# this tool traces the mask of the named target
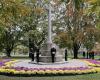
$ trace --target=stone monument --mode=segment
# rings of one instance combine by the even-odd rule
[[[51,16],[51,5],[50,1],[52,0],[49,0],[48,7],[49,7],[48,10],[48,36],[47,41],[44,45],[40,50],[41,53],[40,58],[40,62],[49,63],[53,62],[52,61],[51,55],[51,51],[50,51],[52,47],[55,47],[57,52],[56,53],[55,58],[55,62],[62,62],[63,60],[62,54],[61,56],[59,52],[61,52],[59,50],[61,49],[57,48],[59,47],[55,45],[52,41],[52,31],[51,27],[52,29]]]

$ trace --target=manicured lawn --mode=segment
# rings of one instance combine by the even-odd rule
[[[10,76],[0,75],[0,80],[100,80],[100,73],[94,73],[96,74],[91,74],[79,75],[75,75],[61,76],[46,76],[38,77],[40,76],[26,77],[22,77]]]

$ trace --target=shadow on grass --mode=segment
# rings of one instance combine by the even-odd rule
[[[75,76],[82,75],[93,74],[97,74],[95,73],[89,73],[77,74],[18,74],[6,73],[0,73],[0,75],[2,75],[10,77],[53,77],[57,76],[55,77],[62,76]]]

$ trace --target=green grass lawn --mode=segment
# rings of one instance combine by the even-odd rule
[[[38,77],[40,76],[26,77],[22,77],[10,76],[0,75],[0,80],[100,80],[100,73],[94,73],[96,74],[91,74],[77,75],[73,75],[59,76],[46,76]]]

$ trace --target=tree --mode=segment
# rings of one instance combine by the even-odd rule
[[[81,44],[84,44],[87,48],[87,45],[89,49],[91,49],[96,41],[98,41],[97,38],[98,31],[95,27],[96,23],[95,23],[97,20],[94,15],[93,13],[89,14],[84,13],[86,8],[85,8],[84,4],[86,4],[81,0],[70,0],[70,2],[66,5],[67,7],[66,15],[63,15],[63,26],[65,23],[66,28],[64,28],[65,34],[62,30],[61,33],[64,33],[64,35],[58,34],[57,35],[58,38],[56,38],[56,42],[59,43],[60,43],[59,45],[63,46],[64,48],[66,44],[67,48],[69,46],[68,44],[70,41],[70,45],[73,47],[71,47],[73,50],[74,54],[74,58],[78,58],[78,50]],[[63,40],[63,45],[62,43]],[[65,36],[66,34],[66,38]],[[58,39],[58,42],[57,41]],[[88,43],[85,43],[86,42]]]
[[[39,0],[41,1],[33,0],[29,1],[21,0],[2,0],[1,2],[0,0],[1,7],[1,11],[0,15],[1,13],[0,19],[1,17],[0,23],[4,28],[5,29],[4,32],[2,40],[3,40],[4,49],[6,50],[7,56],[10,56],[10,54],[14,47],[14,45],[25,42],[21,40],[20,39],[20,38],[24,38],[25,33],[26,34],[29,34],[27,38],[31,38],[32,42],[33,48],[37,48],[37,46],[39,47],[43,42],[45,40],[44,37],[46,36],[46,32],[45,28],[47,25],[47,13],[43,6],[45,1]],[[33,37],[29,36],[32,35]],[[32,34],[29,33],[31,32]],[[37,35],[39,36],[36,36]],[[7,39],[9,40],[6,40]],[[6,44],[7,43],[9,44]]]
[[[0,27],[0,50],[4,49],[3,48],[2,40],[2,36],[4,33],[4,28],[2,27]]]
[[[82,9],[80,5],[82,5],[82,0],[69,0],[69,1],[66,6],[67,8],[66,13],[63,17],[63,21],[66,27],[66,31],[68,36],[70,36],[69,39],[70,37],[69,41],[70,39],[72,43],[69,45],[73,45],[74,58],[78,58],[78,56],[77,56],[80,43],[78,39],[77,41],[77,37],[76,39],[78,33],[80,33],[79,29],[80,30],[79,20],[80,22],[80,16],[81,14],[80,13]]]
[[[10,54],[13,49],[19,41],[19,40],[22,35],[22,31],[20,27],[21,27],[20,22],[23,17],[29,14],[30,10],[30,9],[26,4],[25,6],[23,1],[22,3],[23,0],[18,0],[20,1],[16,0],[1,0],[0,3],[1,4],[0,11],[1,11],[0,14],[0,19],[1,17],[0,22],[0,27],[4,27],[3,34],[1,36],[1,42],[3,47],[6,51],[6,55],[9,57],[11,56]]]
[[[31,47],[32,48],[33,48],[34,53],[37,49],[38,48],[40,48],[42,43],[45,41],[46,34],[47,30],[46,31],[47,23],[47,13],[44,7],[43,8],[44,4],[44,0],[43,3],[41,0],[39,1],[35,0],[37,1],[32,0],[34,1],[27,2],[27,5],[31,7],[32,12],[27,16],[23,18],[22,23],[23,26],[22,27],[23,32],[27,35],[27,37],[29,40],[28,39],[29,43],[28,47],[29,45],[29,51]]]

